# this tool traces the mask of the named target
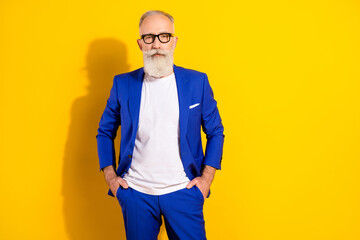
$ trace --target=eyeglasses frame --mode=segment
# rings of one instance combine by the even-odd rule
[[[174,34],[172,33],[161,33],[156,35],[154,34],[145,34],[141,35],[141,38],[145,44],[151,44],[155,41],[156,37],[158,38],[159,42],[163,43],[167,43],[170,42],[172,36],[173,38],[174,36]],[[169,36],[169,41],[165,42],[162,42],[159,37],[159,36],[163,34],[168,34]],[[150,35],[154,36],[153,41],[150,43],[146,43],[144,39],[145,36],[147,36]]]

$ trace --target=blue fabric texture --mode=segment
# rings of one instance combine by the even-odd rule
[[[163,216],[165,224],[166,231],[170,240],[206,240],[205,225],[203,211],[204,198],[200,190],[195,186],[189,189],[185,188],[174,192],[162,195],[149,195],[130,188],[125,189],[121,187],[118,188],[116,195],[122,209],[127,240],[156,240],[158,236],[162,220],[161,216]]]

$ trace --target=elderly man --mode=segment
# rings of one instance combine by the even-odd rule
[[[163,11],[148,11],[141,16],[139,27],[140,37],[137,42],[143,54],[144,67],[131,72],[115,76],[106,107],[100,121],[97,138],[100,168],[104,173],[106,182],[110,188],[108,194],[117,198],[122,208],[127,239],[157,239],[163,216],[169,239],[206,239],[203,212],[203,205],[210,192],[210,188],[216,169],[220,169],[224,140],[223,127],[216,103],[206,74],[174,65],[173,56],[178,37],[174,35],[174,18]],[[116,167],[114,140],[120,123],[121,125],[121,140],[118,167]],[[201,126],[207,137],[205,155],[202,148],[201,136]]]

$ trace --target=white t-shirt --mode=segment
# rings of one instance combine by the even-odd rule
[[[183,166],[180,156],[179,131],[179,109],[177,89],[174,72],[170,75],[162,78],[154,78],[145,74],[142,87],[141,100],[138,129],[135,141],[135,145],[130,168],[125,174],[124,177],[130,187],[141,192],[153,195],[160,195],[172,192],[186,187],[187,183],[190,181],[185,172]]]

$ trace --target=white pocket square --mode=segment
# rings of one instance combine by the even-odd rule
[[[194,104],[190,106],[189,105],[189,109],[191,109],[201,104],[199,103],[195,103],[197,104]]]

